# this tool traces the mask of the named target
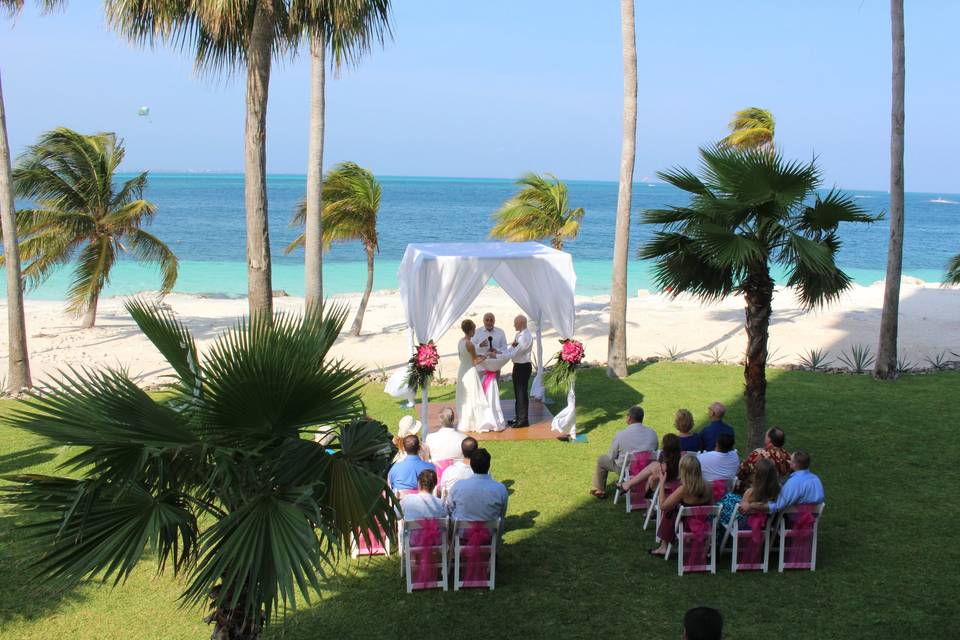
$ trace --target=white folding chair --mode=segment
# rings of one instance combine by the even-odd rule
[[[449,546],[449,518],[406,521],[403,527],[401,573],[406,575],[406,587],[408,594],[417,589],[429,589],[441,587],[446,592],[448,588]],[[437,535],[431,536],[431,530],[435,530]]]
[[[500,533],[501,519],[488,521],[454,521],[452,527],[454,575],[453,582],[455,591],[465,588],[488,588],[493,591],[495,586],[496,556]]]
[[[777,527],[779,544],[779,564],[778,571],[782,572],[786,569],[808,569],[815,572],[818,537],[818,527],[825,503],[797,505],[784,510],[779,514]]]
[[[718,554],[722,555],[725,551],[728,541],[732,540],[731,572],[747,570],[762,570],[765,574],[768,570],[771,540],[771,527],[774,517],[767,515],[764,520],[762,556],[758,559],[753,557],[741,558],[741,551],[755,550],[753,538],[755,532],[751,528],[741,529],[739,525],[739,521],[736,510],[726,526]]]
[[[678,511],[675,527],[678,556],[678,575],[682,575],[686,572],[708,572],[712,574],[716,574],[716,529],[720,511],[720,505],[704,505],[691,507],[681,506]],[[685,565],[685,556],[691,553],[690,547],[696,542],[696,538],[706,536],[702,543],[707,546],[706,553],[707,559],[706,563]],[[704,518],[708,520],[706,530],[698,532],[685,530],[685,521]],[[664,559],[668,559],[673,545],[668,545]]]
[[[619,485],[626,482],[631,478],[630,471],[631,464],[636,456],[648,456],[648,461],[654,461],[658,459],[659,455],[659,449],[652,452],[648,451],[631,451],[627,453],[621,466],[618,476],[617,484]],[[615,492],[613,503],[617,504],[619,498],[622,493],[618,486]],[[628,514],[632,510],[628,499],[627,510]],[[644,508],[638,506],[637,508]]]

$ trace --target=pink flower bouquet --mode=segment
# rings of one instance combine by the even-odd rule
[[[439,353],[434,343],[430,341],[427,343],[421,343],[417,346],[413,355],[408,362],[407,386],[415,392],[423,388],[431,379],[439,362]]]
[[[573,339],[565,339],[560,341],[562,346],[551,362],[553,366],[548,376],[548,383],[555,389],[566,388],[575,378],[577,369],[581,364],[585,356],[584,346],[581,342]]]

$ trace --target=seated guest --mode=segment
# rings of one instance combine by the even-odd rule
[[[754,468],[753,475],[749,483],[749,487],[742,497],[734,492],[727,493],[719,502],[721,509],[718,531],[718,536],[722,539],[722,528],[727,526],[740,504],[748,505],[752,502],[765,503],[776,500],[781,492],[779,477],[775,466],[771,459],[765,458],[758,461]],[[738,514],[741,526],[747,526],[746,515]]]
[[[507,489],[503,484],[492,479],[489,473],[491,461],[491,457],[487,449],[479,448],[471,454],[470,463],[474,475],[458,481],[450,490],[447,502],[452,519],[463,521],[490,521],[498,518],[503,519],[507,511],[508,495]]]
[[[696,607],[688,610],[685,614],[683,620],[683,640],[721,640],[723,633],[723,619],[720,611],[707,607]]]
[[[416,490],[418,483],[419,473],[425,469],[435,470],[434,465],[421,459],[419,455],[420,449],[420,441],[417,435],[407,435],[402,442],[403,448],[406,455],[402,460],[393,464],[388,473],[388,483],[391,489],[395,492],[402,490]]]
[[[796,450],[791,458],[791,468],[793,472],[784,484],[776,500],[741,502],[739,509],[740,513],[751,513],[757,511],[771,513],[776,513],[795,505],[802,504],[818,504],[824,502],[824,491],[822,483],[819,477],[809,471],[810,457],[805,451]]]
[[[661,541],[660,547],[649,550],[649,555],[660,556],[665,556],[668,545],[676,541],[676,535],[674,529],[677,514],[680,506],[697,506],[710,504],[714,500],[710,485],[703,480],[700,464],[697,458],[693,456],[682,456],[679,465],[680,486],[668,494],[666,490],[659,493],[660,520],[657,531],[657,535]],[[661,469],[660,474],[660,483],[666,487],[666,474]]]
[[[737,452],[733,449],[734,439],[731,434],[723,433],[718,436],[714,451],[705,452],[698,455],[704,479],[708,483],[716,480],[731,481],[735,479],[739,468],[739,458]]]
[[[404,438],[409,435],[419,435],[422,424],[409,415],[404,415],[399,422],[397,435],[394,437],[393,442],[398,451],[393,460],[393,464],[407,457],[403,447]]]
[[[400,507],[403,519],[408,521],[421,519],[442,518],[447,516],[446,509],[441,501],[433,495],[437,482],[437,476],[435,471],[431,469],[423,469],[418,476],[418,493],[405,496],[400,503]]]
[[[692,432],[694,425],[694,421],[692,413],[686,409],[679,409],[675,416],[674,426],[679,434],[681,451],[699,452],[702,448],[700,434]]]
[[[674,434],[664,434],[659,459],[648,464],[645,468],[625,482],[616,484],[618,488],[625,493],[638,484],[645,483],[648,492],[652,492],[658,485],[660,478],[659,469],[665,468],[667,483],[679,479],[679,464],[682,453],[681,448],[681,438]]]
[[[427,435],[425,446],[429,459],[435,462],[456,459],[461,457],[461,444],[466,436],[458,431],[454,412],[450,407],[446,407],[441,410],[439,417],[440,421],[440,428],[436,431]]]
[[[471,465],[471,459],[474,453],[478,448],[478,442],[475,438],[467,436],[461,441],[461,459],[456,462],[446,469],[442,477],[439,495],[446,505],[452,487],[459,481],[474,475]]]
[[[634,405],[628,412],[626,428],[615,435],[609,449],[608,453],[598,457],[596,465],[594,480],[594,486],[590,494],[599,499],[606,498],[607,473],[619,473],[628,453],[634,451],[652,451],[656,450],[658,438],[656,432],[642,423],[644,416],[644,410],[638,405]]]
[[[723,421],[724,416],[727,408],[720,402],[714,402],[708,408],[708,412],[711,422],[700,431],[701,441],[701,451],[713,451],[716,446],[716,439],[722,433],[727,433],[734,437],[734,431],[732,427]]]
[[[763,459],[769,459],[773,462],[782,482],[790,472],[790,454],[783,447],[785,443],[785,435],[782,429],[773,426],[765,433],[764,446],[753,451],[743,460],[737,474],[738,481],[735,491],[742,496],[749,486],[756,464]]]

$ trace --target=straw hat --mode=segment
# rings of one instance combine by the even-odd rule
[[[398,433],[398,437],[403,438],[408,435],[419,435],[421,431],[421,422],[414,419],[414,417],[410,415],[404,415],[399,422]]]

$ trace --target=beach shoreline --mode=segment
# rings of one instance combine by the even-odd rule
[[[123,308],[124,297],[102,299],[96,327],[83,331],[78,320],[64,313],[62,301],[28,300],[25,304],[32,374],[36,383],[49,382],[58,371],[70,367],[123,367],[143,386],[158,386],[171,371]],[[740,363],[745,345],[743,298],[734,295],[712,305],[687,296],[675,298],[642,290],[628,300],[628,357],[636,361],[657,356],[690,361]],[[875,352],[883,295],[882,282],[868,286],[854,285],[839,301],[823,309],[804,310],[790,288],[779,288],[775,294],[769,346],[771,365],[797,364],[810,350],[822,349],[837,367],[837,357],[855,345],[865,345]],[[960,336],[960,288],[948,288],[905,277],[902,287],[900,313],[900,351],[904,360],[922,367],[928,358],[960,359]],[[398,290],[380,290],[371,296],[360,337],[341,335],[331,352],[373,373],[387,375],[404,366],[410,354],[407,330]],[[245,298],[213,297],[173,293],[161,300],[193,333],[201,351],[248,310]],[[584,342],[588,361],[605,363],[607,350],[608,295],[576,296],[576,337]],[[478,322],[485,311],[494,312],[499,326],[510,330],[513,316],[522,312],[500,287],[487,286],[465,315]],[[437,342],[441,357],[439,376],[447,379],[456,373],[457,322]],[[287,296],[274,298],[276,311],[298,312],[303,310],[303,298]],[[549,360],[558,349],[557,335],[546,327],[543,339],[544,359]],[[349,328],[360,294],[331,296],[330,302],[350,306]],[[7,358],[5,311],[0,314],[0,358]],[[147,292],[141,297],[156,298],[156,294]]]

